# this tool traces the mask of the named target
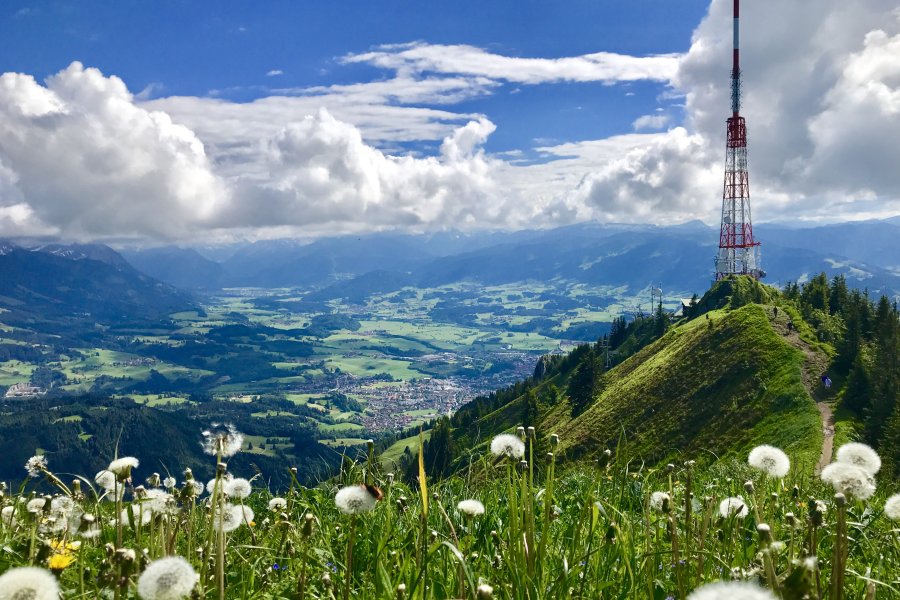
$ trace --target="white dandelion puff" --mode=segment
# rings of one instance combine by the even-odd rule
[[[48,462],[46,457],[42,455],[34,455],[26,461],[25,468],[27,470],[29,477],[39,477],[43,471],[47,469]]]
[[[83,526],[77,533],[78,536],[85,539],[93,539],[99,537],[102,532],[101,528],[98,524],[94,523],[90,523]]]
[[[153,516],[153,510],[144,503],[139,504],[133,504],[121,511],[121,519],[123,523],[130,524],[132,523],[136,526],[144,526],[149,524]],[[132,519],[129,519],[129,511],[130,511]]]
[[[189,597],[200,578],[188,561],[180,556],[168,556],[151,562],[138,579],[138,595],[145,600],[181,600]]]
[[[245,519],[246,512],[240,505],[226,504],[216,511],[216,515],[215,522],[218,530],[219,526],[223,532],[228,533],[237,529],[247,520],[248,524],[250,519]],[[252,520],[252,511],[250,511],[250,516]],[[243,508],[249,510],[248,506]]]
[[[777,600],[777,598],[772,592],[753,583],[738,581],[722,581],[701,586],[688,595],[688,600]]]
[[[865,500],[871,497],[875,492],[876,488],[870,473],[856,465],[846,462],[835,462],[825,467],[819,475],[823,481],[832,485],[836,492],[861,500]]]
[[[242,499],[246,498],[252,493],[252,488],[250,483],[247,479],[241,478],[235,478],[225,483],[224,488],[224,492],[229,498]]]
[[[32,513],[37,513],[42,512],[46,504],[46,500],[41,497],[37,498],[33,498],[27,502],[26,507],[27,512]]]
[[[51,501],[51,511],[57,512],[68,516],[75,512],[76,504],[74,500],[67,496],[56,496]]]
[[[744,500],[740,495],[736,497],[729,497],[722,500],[719,505],[719,513],[722,518],[729,518],[733,516],[743,520],[749,513],[749,510]]]
[[[201,444],[205,453],[214,456],[230,457],[237,453],[242,448],[244,437],[233,425],[213,423],[210,429],[202,432],[204,438]]]
[[[127,479],[131,474],[131,470],[139,466],[139,460],[134,457],[121,457],[112,461],[106,469],[121,479]]]
[[[58,600],[60,592],[56,578],[47,570],[34,567],[20,567],[11,569],[0,576],[0,600],[18,600],[22,599],[33,600]]]
[[[650,500],[650,507],[657,511],[662,512],[664,504],[667,500],[671,505],[671,499],[668,493],[658,491],[651,493]]]
[[[869,474],[874,476],[881,468],[881,460],[877,452],[868,445],[861,443],[854,442],[842,445],[837,451],[835,462],[851,464],[860,468]]]
[[[115,474],[108,470],[102,470],[95,475],[94,481],[103,488],[108,491],[112,491],[117,487]]]
[[[191,496],[198,497],[203,494],[205,489],[203,484],[196,480],[189,480],[184,483],[184,488]]]
[[[501,434],[494,437],[490,445],[490,450],[492,454],[498,457],[507,457],[515,459],[519,459],[523,458],[525,451],[525,445],[517,436],[510,434]]]
[[[337,507],[342,513],[352,515],[369,512],[375,508],[378,499],[363,486],[349,486],[343,488],[338,491],[335,497],[335,503]]]
[[[11,528],[15,528],[17,524],[17,520],[15,519],[16,507],[14,506],[4,506],[0,512],[0,525],[7,526]]]
[[[220,488],[220,492],[224,492],[225,485],[234,477],[229,473],[225,473],[221,478]],[[206,487],[206,491],[212,495],[215,487],[216,479],[214,478],[207,482]]]
[[[177,483],[176,478],[169,476],[163,480],[163,487],[170,490],[175,488]]]
[[[174,496],[162,489],[151,489],[146,491],[146,497],[142,504],[145,508],[149,508],[152,512],[160,514],[173,514],[177,512],[177,508]]]
[[[748,460],[748,464],[752,467],[763,472],[772,477],[781,478],[786,476],[790,468],[790,459],[781,449],[768,445],[761,445],[756,447],[749,453]]]
[[[884,510],[885,515],[890,519],[896,521],[900,521],[900,494],[895,494],[888,498],[885,503]]]
[[[481,516],[485,511],[485,507],[480,501],[472,499],[467,499],[459,502],[457,506],[459,512],[469,517]]]
[[[268,504],[268,508],[272,511],[277,512],[284,510],[287,506],[287,501],[283,498],[279,497],[275,497],[270,500]]]

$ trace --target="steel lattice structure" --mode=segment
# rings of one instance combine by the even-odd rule
[[[749,180],[747,165],[747,133],[745,119],[740,115],[741,89],[741,74],[739,62],[739,0],[734,0],[734,33],[732,81],[731,90],[732,116],[727,119],[727,134],[725,170],[719,248],[715,261],[716,269],[716,281],[733,274],[749,275],[757,279],[766,275],[760,267],[759,252],[760,243],[754,240],[750,207]]]

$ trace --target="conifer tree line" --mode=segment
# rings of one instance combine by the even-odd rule
[[[781,294],[766,286],[729,286],[728,306],[735,308],[748,303],[770,304],[797,311],[832,358],[826,374],[833,380],[838,418],[855,423],[857,438],[877,448],[885,459],[886,468],[896,476],[900,475],[900,314],[896,303],[883,295],[876,301],[866,290],[850,289],[843,275],[829,279],[824,272],[803,283],[789,282]],[[544,355],[537,363],[533,376],[506,388],[474,399],[450,417],[440,418],[433,423],[432,437],[424,447],[425,462],[430,474],[445,476],[454,471],[465,448],[476,442],[477,432],[469,431],[480,419],[501,409],[518,411],[517,420],[527,426],[536,424],[544,412],[564,399],[568,400],[573,417],[583,413],[602,392],[608,371],[665,334],[675,319],[658,305],[652,313],[631,318],[621,316],[613,320],[609,333],[594,344],[583,344],[567,354]],[[695,296],[684,318],[702,318],[706,312],[723,306],[723,299],[707,295],[701,300]],[[539,384],[559,373],[568,374],[561,386]],[[407,471],[412,474],[414,465],[410,454]]]
[[[900,316],[896,302],[883,295],[876,302],[867,291],[849,290],[844,276],[835,276],[830,282],[823,272],[803,284],[789,283],[784,290],[784,297],[798,306],[804,319],[813,327],[819,340],[833,345],[836,351],[830,375],[839,385],[839,408],[848,413],[860,423],[863,440],[877,448],[895,474],[900,474],[900,374]]]

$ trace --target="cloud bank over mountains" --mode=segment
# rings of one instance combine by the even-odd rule
[[[214,97],[139,98],[117,77],[76,63],[40,83],[28,74],[6,73],[0,76],[0,235],[58,235],[72,238],[184,240],[310,235],[398,228],[414,231],[552,226],[587,220],[671,223],[695,218],[716,221],[722,176],[731,38],[731,2],[713,0],[686,53],[637,57],[604,52],[561,58],[510,57],[468,45],[437,45],[424,42],[383,46],[338,58],[338,64],[366,65],[387,75],[375,81],[272,91],[269,96],[241,103]],[[742,55],[750,146],[751,194],[755,217],[764,220],[794,218],[829,220],[886,216],[900,213],[900,61],[900,13],[892,1],[866,0],[850,4],[829,0],[788,3],[760,0],[742,14]],[[514,92],[515,86],[616,85],[634,81],[665,82],[659,113],[634,120],[634,133],[520,149],[539,159],[524,161],[515,152],[490,155],[483,147],[496,128],[489,116],[455,109],[470,99]]]

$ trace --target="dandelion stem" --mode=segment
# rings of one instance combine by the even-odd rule
[[[351,522],[347,547],[346,557],[344,590],[343,591],[343,600],[349,600],[350,590],[352,580],[353,564],[353,555],[357,515],[353,514],[351,517]]]

